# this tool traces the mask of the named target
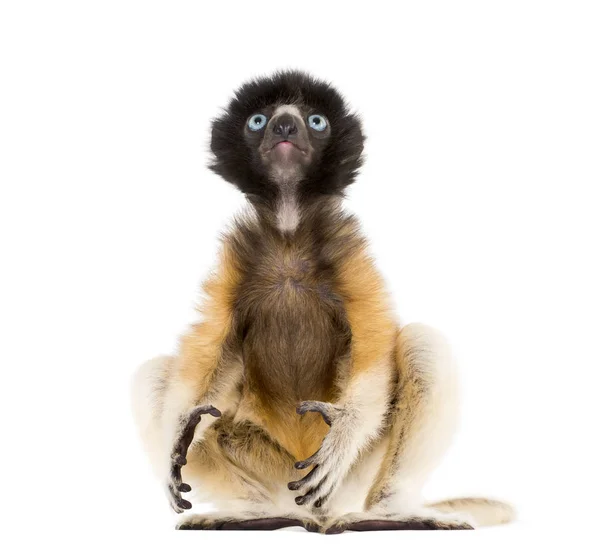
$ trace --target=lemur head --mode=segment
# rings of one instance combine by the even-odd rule
[[[210,168],[236,186],[255,203],[274,203],[284,191],[292,189],[300,200],[322,195],[342,194],[346,186],[353,182],[360,166],[364,139],[358,117],[350,112],[340,94],[328,84],[301,72],[287,71],[277,73],[270,77],[250,81],[239,88],[223,114],[213,121],[211,148],[214,155]]]

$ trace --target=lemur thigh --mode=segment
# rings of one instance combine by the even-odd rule
[[[258,484],[253,485],[249,477],[238,470],[226,456],[218,440],[222,431],[205,425],[200,437],[191,445],[186,457],[187,463],[182,469],[182,478],[194,487],[194,495],[201,501],[209,501],[219,504],[227,504],[226,510],[237,510],[245,499],[259,501],[260,489]],[[146,362],[139,368],[134,377],[133,396],[133,408],[136,421],[144,447],[157,476],[164,477],[164,459],[170,455],[172,446],[165,438],[165,423],[164,412],[175,378],[175,358],[170,356],[160,356]],[[209,415],[201,421],[212,425],[215,419]]]
[[[172,450],[172,442],[165,437],[168,420],[168,407],[177,408],[177,403],[169,402],[175,392],[173,386],[177,384],[176,373],[176,358],[172,356],[158,356],[142,364],[135,374],[132,391],[134,416],[143,445],[156,475],[163,478],[165,474],[165,457],[169,457]],[[214,417],[209,415],[202,420],[203,429],[195,434],[194,444],[190,446],[187,463],[183,470],[186,470],[205,453],[205,448],[211,447],[216,439],[216,433],[208,429],[215,421]],[[228,404],[221,398],[216,401],[225,409]],[[201,440],[206,440],[206,445],[202,446],[198,445]],[[194,399],[193,394],[190,399]]]
[[[347,529],[356,531],[419,529],[466,529],[509,522],[515,514],[511,506],[502,502],[480,498],[458,498],[432,504],[425,504],[421,494],[423,486],[449,446],[458,419],[458,402],[457,371],[449,346],[438,331],[421,324],[409,324],[399,332],[396,349],[396,358],[399,375],[397,390],[397,400],[386,439],[389,443],[381,466],[365,502],[365,511],[348,514],[330,522],[326,532],[336,533]]]
[[[235,330],[233,308],[234,295],[239,284],[240,274],[230,245],[226,241],[222,248],[218,269],[203,285],[204,299],[201,311],[203,317],[202,321],[191,326],[188,332],[181,338],[177,356],[172,358],[162,358],[144,365],[138,373],[138,387],[134,387],[134,391],[146,396],[145,403],[151,411],[141,411],[144,405],[144,397],[139,400],[137,415],[143,426],[142,432],[151,443],[151,457],[158,475],[164,480],[171,506],[178,513],[191,508],[191,503],[182,497],[180,493],[191,491],[190,485],[182,481],[181,469],[187,462],[187,453],[193,440],[198,441],[217,416],[235,409],[237,394],[236,388],[242,377],[241,351]]]
[[[136,372],[133,385],[133,411],[142,442],[156,475],[163,479],[165,475],[165,459],[170,456],[172,449],[172,443],[165,436],[169,419],[165,415],[168,406],[176,407],[178,403],[168,403],[169,398],[173,398],[173,386],[176,382],[176,358],[169,356],[159,356],[144,363]],[[190,447],[185,466],[183,472],[197,473],[208,460],[204,458],[216,437],[208,428],[214,421],[213,417],[209,415],[202,420],[204,424],[200,437],[196,437],[196,444]],[[213,454],[211,464],[219,459],[218,454]],[[201,445],[197,445],[200,439],[207,440]],[[209,437],[205,437],[208,431]],[[193,478],[198,479],[197,475]]]
[[[457,411],[457,392],[455,367],[447,344],[437,331],[424,325],[410,323],[399,332],[396,345],[396,363],[399,375],[389,429],[381,443],[387,447],[377,473],[374,479],[366,475],[365,480],[372,484],[366,498],[364,510],[346,514],[331,520],[326,529],[329,534],[351,529],[355,531],[418,529],[470,529],[467,518],[449,515],[423,505],[421,490],[428,476],[438,463],[449,444],[456,425]]]
[[[174,358],[170,356],[158,356],[142,364],[135,373],[132,386],[132,409],[142,443],[156,475],[164,476],[164,458],[170,451],[166,446],[162,424],[162,416],[164,405],[165,393],[171,378]]]
[[[304,492],[294,500],[299,505],[306,505],[320,509],[326,502],[328,510],[335,501],[335,497],[356,461],[379,437],[384,424],[394,377],[393,351],[396,333],[396,327],[391,313],[382,279],[364,247],[360,247],[342,263],[337,275],[337,288],[344,302],[346,317],[351,332],[350,361],[344,388],[334,404],[315,401],[304,401],[297,409],[298,413],[319,412],[330,428],[317,452],[307,459],[296,463],[296,469],[314,468],[303,478],[288,484],[289,490]]]
[[[191,445],[187,455],[187,463],[182,469],[182,478],[193,487],[195,501],[210,502],[218,509],[216,513],[184,516],[177,524],[177,529],[212,530],[242,529],[259,530],[270,530],[291,526],[302,526],[311,529],[316,526],[307,512],[300,516],[275,506],[271,498],[272,490],[262,477],[248,469],[246,456],[253,447],[255,452],[260,454],[267,480],[271,470],[284,469],[286,461],[291,469],[292,460],[273,444],[264,441],[264,434],[258,433],[260,429],[244,424],[234,426],[229,416],[219,423],[204,429],[201,438]],[[161,478],[164,474],[164,457],[170,453],[170,446],[165,444],[163,411],[170,386],[174,381],[175,358],[171,356],[159,356],[143,364],[135,374],[133,385],[133,411],[143,444],[155,472]],[[201,421],[213,423],[212,416]]]
[[[393,513],[412,513],[423,506],[421,491],[427,479],[448,448],[455,430],[458,416],[458,395],[456,367],[448,344],[439,332],[428,326],[416,323],[407,325],[399,332],[396,349],[396,359],[399,375],[396,406],[393,412],[389,447],[378,475],[365,504],[368,509]]]
[[[500,501],[476,497],[457,498],[431,504],[424,504],[421,492],[423,485],[450,445],[458,417],[458,379],[456,366],[449,345],[438,331],[421,324],[409,324],[399,332],[396,354],[399,372],[398,399],[391,430],[390,447],[376,482],[369,494],[366,506],[373,511],[386,512],[390,523],[356,526],[355,530],[407,528],[434,529],[459,529],[495,525],[510,522],[516,514],[511,505]]]

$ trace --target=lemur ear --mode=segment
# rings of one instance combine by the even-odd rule
[[[365,138],[359,117],[352,113],[343,112],[331,118],[332,134],[328,145],[323,154],[321,160],[307,180],[306,190],[308,194],[342,194],[346,187],[354,182],[363,163],[363,154]]]
[[[239,138],[232,134],[231,126],[228,122],[230,115],[226,114],[212,121],[211,140],[210,147],[213,154],[213,159],[209,165],[210,169],[223,177],[226,181],[235,182],[236,176],[236,170],[243,161],[238,161],[236,150],[240,149],[239,142]]]
[[[238,100],[234,99],[222,115],[213,120],[212,125],[210,146],[213,157],[208,167],[213,171],[247,195],[254,195],[269,199],[274,199],[277,193],[277,189],[265,177],[258,162],[248,146],[243,140],[243,129],[246,123],[246,111],[241,107]]]
[[[337,139],[338,177],[338,181],[345,186],[349,185],[354,181],[363,162],[362,156],[364,149],[365,138],[359,117],[354,114],[350,114],[345,117]]]
[[[252,156],[248,147],[243,141],[242,132],[245,122],[245,115],[240,111],[235,111],[233,102],[226,111],[212,122],[210,147],[213,155],[209,168],[244,192],[248,191],[248,186],[261,181],[258,170],[253,163]]]

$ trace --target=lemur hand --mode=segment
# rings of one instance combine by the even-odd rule
[[[221,417],[221,412],[211,405],[194,407],[187,416],[182,420],[182,429],[175,441],[170,459],[170,466],[169,479],[167,485],[168,494],[171,507],[177,513],[182,513],[184,510],[191,509],[192,505],[190,502],[182,498],[181,493],[190,492],[192,488],[187,484],[182,482],[181,473],[181,469],[187,462],[187,453],[190,445],[193,440],[195,429],[204,414],[209,414],[215,417]]]
[[[341,407],[328,403],[317,401],[304,401],[297,407],[297,413],[303,415],[307,412],[319,412],[324,420],[331,428],[329,432],[325,437],[318,451],[306,460],[300,461],[295,464],[295,469],[305,469],[313,465],[312,470],[301,480],[290,482],[287,487],[293,491],[306,490],[305,494],[295,498],[297,505],[311,505],[315,508],[322,507],[341,483],[348,471],[354,458],[352,443],[352,430],[348,418],[348,413]]]

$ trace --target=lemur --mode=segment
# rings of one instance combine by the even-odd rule
[[[399,328],[381,276],[372,260],[358,220],[342,207],[345,189],[354,181],[362,163],[364,137],[359,119],[331,85],[299,71],[285,71],[241,85],[224,111],[212,124],[212,170],[242,191],[250,205],[223,236],[217,268],[203,284],[202,318],[182,336],[176,355],[157,357],[139,367],[133,383],[134,412],[146,450],[175,512],[182,513],[193,505],[181,495],[192,491],[195,501],[213,503],[216,513],[184,515],[177,529],[240,529],[271,530],[294,525],[319,532],[419,529],[466,529],[510,521],[513,513],[510,505],[481,498],[455,499],[426,505],[422,496],[423,484],[449,445],[457,414],[456,370],[448,344],[435,329],[416,323]]]

